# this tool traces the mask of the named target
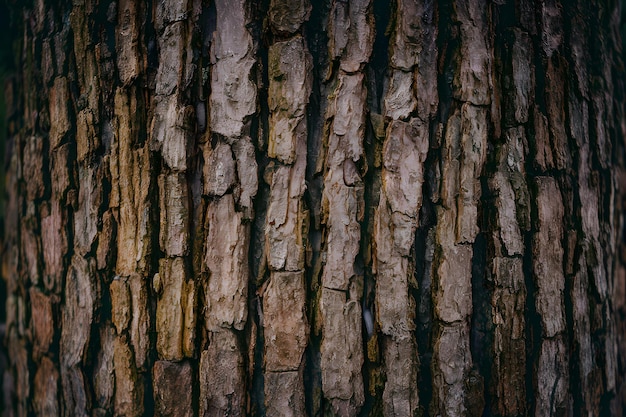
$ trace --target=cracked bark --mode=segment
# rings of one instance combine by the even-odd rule
[[[626,409],[626,273],[624,141],[626,135],[619,5],[594,1],[552,2],[459,0],[354,0],[118,1],[113,3],[91,1],[0,6],[11,18],[15,66],[4,77],[3,185],[1,266],[5,347],[0,352],[3,416],[51,415],[82,416],[276,416],[439,415],[443,416],[622,415]]]

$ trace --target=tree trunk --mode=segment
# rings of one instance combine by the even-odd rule
[[[278,0],[38,1],[9,4],[15,65],[4,81],[4,130],[2,275],[6,312],[2,416],[127,416],[589,416],[626,414],[626,254],[625,87],[619,1],[444,0]]]

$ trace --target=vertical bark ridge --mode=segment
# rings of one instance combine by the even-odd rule
[[[97,274],[94,247],[98,234],[98,228],[103,202],[103,178],[106,165],[94,155],[99,147],[99,125],[101,100],[99,84],[100,74],[96,56],[95,41],[87,28],[93,25],[93,17],[96,12],[94,4],[74,4],[70,13],[70,24],[73,37],[75,73],[74,84],[67,83],[63,77],[56,78],[55,85],[59,87],[59,92],[71,91],[74,99],[81,98],[75,107],[70,105],[69,94],[61,105],[64,110],[59,114],[61,122],[57,128],[51,128],[51,144],[55,146],[68,139],[76,153],[73,169],[75,182],[72,192],[73,224],[69,224],[73,231],[73,252],[65,281],[63,304],[61,308],[61,331],[59,352],[62,393],[65,413],[69,415],[87,416],[93,406],[92,401],[91,384],[88,378],[89,359],[88,354],[92,336],[92,327],[96,318],[99,305],[100,278]],[[75,121],[75,128],[71,130],[72,122]]]
[[[329,18],[329,57],[338,65],[332,76],[332,83],[336,85],[328,104],[327,117],[328,128],[327,153],[324,165],[324,187],[322,195],[322,222],[325,226],[324,232],[325,242],[319,306],[322,327],[321,356],[322,391],[332,413],[336,415],[349,416],[357,415],[365,400],[363,381],[361,370],[363,363],[361,298],[363,289],[363,273],[356,265],[360,250],[361,230],[360,223],[364,215],[364,188],[362,179],[367,169],[363,147],[365,131],[367,90],[364,81],[364,68],[371,54],[374,38],[374,25],[371,1],[353,1],[348,4],[337,1],[332,2]]]
[[[157,334],[156,346],[159,359],[170,361],[179,361],[194,354],[194,318],[195,282],[189,275],[190,234],[192,211],[190,207],[189,185],[187,179],[188,165],[190,161],[190,149],[193,145],[195,109],[189,102],[186,92],[193,78],[195,67],[191,45],[193,26],[198,17],[191,1],[167,2],[157,4],[155,27],[157,34],[157,46],[159,50],[159,64],[156,75],[150,143],[150,149],[161,156],[161,169],[157,181],[159,200],[159,247],[163,256],[159,260],[159,267],[152,283],[157,296],[155,327]]]
[[[192,261],[190,256],[192,247],[191,234],[193,209],[190,186],[192,155],[197,118],[188,91],[193,80],[197,63],[192,48],[195,25],[199,16],[198,1],[162,1],[155,6],[155,29],[159,54],[155,83],[150,141],[150,150],[160,156],[161,167],[158,177],[159,247],[161,256],[158,262],[158,270],[152,278],[152,288],[156,296],[155,326],[157,359],[152,366],[152,381],[155,415],[163,416],[172,415],[193,416],[192,390],[188,389],[178,395],[165,387],[172,386],[191,386],[193,373],[190,364],[184,358],[194,356],[197,306],[196,283],[194,276],[190,276]]]
[[[265,355],[264,360],[264,382],[266,415],[305,415],[304,370],[304,353],[308,344],[309,328],[307,317],[307,293],[305,279],[305,252],[308,243],[309,213],[304,200],[307,159],[307,108],[312,87],[312,59],[302,32],[303,24],[310,18],[311,6],[308,0],[295,1],[273,0],[269,2],[268,19],[273,41],[269,47],[267,65],[269,83],[268,87],[269,131],[267,154],[271,161],[266,168],[266,180],[270,186],[266,222],[265,247],[269,277],[262,292],[263,327]]]
[[[205,163],[203,193],[208,199],[205,217],[204,293],[205,309],[205,328],[208,333],[208,348],[202,351],[200,362],[200,415],[246,415],[247,393],[245,371],[245,348],[242,335],[248,314],[248,252],[250,237],[250,220],[254,218],[253,201],[257,191],[257,167],[251,137],[251,119],[257,111],[256,86],[254,82],[255,44],[249,30],[251,6],[248,1],[240,0],[235,2],[215,1],[215,24],[211,40],[211,61],[208,130],[212,138],[203,145]]]
[[[115,94],[114,115],[112,120],[114,137],[111,149],[111,176],[113,184],[110,205],[117,222],[117,252],[115,274],[109,286],[112,316],[116,317],[116,311],[122,311],[128,314],[128,319],[116,326],[117,340],[116,338],[113,361],[117,370],[115,383],[127,389],[115,391],[115,411],[132,415],[142,415],[143,382],[137,380],[137,368],[145,369],[151,345],[149,335],[151,316],[148,305],[147,282],[150,277],[151,269],[149,258],[151,254],[152,228],[150,228],[152,204],[150,197],[154,184],[150,171],[152,164],[147,143],[136,147],[135,142],[139,135],[139,125],[143,116],[141,99],[135,88],[117,88]],[[120,177],[128,179],[120,181]],[[116,296],[119,289],[120,297]],[[131,295],[131,285],[134,290]]]
[[[99,395],[106,399],[114,389],[113,405],[108,411],[117,415],[140,416],[146,411],[145,398],[151,396],[145,385],[150,376],[150,354],[152,347],[150,334],[153,324],[149,298],[149,281],[153,273],[151,256],[155,253],[152,242],[156,232],[152,225],[156,208],[151,197],[156,187],[153,171],[155,167],[146,138],[147,104],[141,87],[148,74],[142,60],[141,39],[145,35],[142,15],[145,11],[132,2],[120,2],[117,9],[110,10],[109,22],[116,23],[114,40],[116,48],[115,67],[120,82],[112,90],[110,161],[111,190],[110,205],[117,228],[115,265],[109,283],[109,295],[111,302],[111,319],[115,329],[115,336],[112,341],[105,335],[102,349],[111,349],[113,353],[109,361],[99,364],[104,367],[100,382],[112,377],[110,368],[114,369],[114,382],[111,387],[103,382],[98,385]]]
[[[423,196],[424,166],[429,147],[430,122],[437,108],[436,73],[436,63],[437,51],[435,43],[437,32],[433,23],[436,12],[434,2],[423,4],[411,1],[399,1],[395,8],[395,26],[390,48],[390,77],[388,89],[384,99],[384,116],[389,119],[382,151],[382,185],[374,222],[376,293],[376,318],[383,334],[383,353],[387,378],[383,394],[383,409],[385,415],[415,415],[418,410],[419,400],[417,387],[418,355],[415,336],[415,301],[412,294],[415,284],[414,243]]]
[[[456,1],[454,5],[454,24],[458,24],[458,62],[452,77],[452,98],[460,102],[453,102],[445,126],[445,135],[442,143],[440,201],[437,207],[437,223],[435,235],[435,260],[433,264],[433,292],[434,316],[436,321],[433,345],[433,397],[431,407],[431,413],[452,416],[481,414],[483,410],[476,410],[473,404],[483,398],[478,381],[471,372],[473,367],[470,349],[470,320],[472,313],[472,289],[471,285],[473,244],[479,231],[479,219],[478,204],[481,197],[481,176],[486,157],[492,101],[492,60],[488,33],[487,14],[488,8],[481,2]]]
[[[560,413],[571,413],[570,407],[569,390],[568,353],[566,349],[567,334],[564,301],[565,278],[562,270],[564,251],[562,244],[564,237],[563,223],[564,209],[561,194],[556,180],[548,176],[537,176],[534,180],[537,202],[537,224],[533,235],[532,248],[534,257],[533,266],[533,274],[536,284],[536,307],[541,323],[541,337],[536,365],[536,384],[537,396],[535,404],[535,415],[550,416]]]
[[[69,124],[68,119],[56,121],[44,116],[58,112],[69,118],[67,106],[69,91],[63,69],[46,68],[46,63],[50,63],[50,46],[54,39],[68,41],[69,23],[62,24],[56,20],[51,21],[48,30],[44,31],[44,15],[38,14],[23,31],[20,41],[20,54],[28,64],[20,76],[21,82],[28,83],[22,97],[7,97],[8,115],[14,113],[8,145],[14,150],[6,154],[7,172],[5,179],[7,196],[5,227],[6,245],[2,254],[2,274],[7,279],[6,318],[5,340],[8,344],[9,363],[12,369],[14,404],[5,394],[5,407],[19,415],[26,415],[29,411],[59,413],[62,393],[59,358],[59,343],[62,321],[59,312],[72,241],[67,231],[71,224],[71,209],[66,206],[66,192],[70,185],[71,174],[68,170]],[[15,118],[20,108],[44,113],[43,117],[36,117],[35,113],[23,120]],[[58,141],[53,148],[49,142],[47,132],[53,126],[57,131]],[[52,222],[57,227],[42,235]],[[36,52],[47,50],[47,60]],[[57,178],[50,175],[51,171],[60,174]],[[39,96],[38,91],[47,93],[44,97]],[[54,240],[56,247],[46,245]],[[57,95],[55,85],[60,85]]]
[[[526,370],[525,351],[526,347],[524,330],[526,321],[524,310],[526,302],[526,287],[523,266],[523,258],[525,251],[523,234],[530,225],[529,196],[525,178],[524,166],[526,151],[524,143],[525,137],[523,125],[505,130],[505,141],[498,153],[497,170],[490,182],[490,188],[495,197],[497,230],[493,233],[493,258],[491,262],[490,277],[494,285],[491,302],[494,327],[493,332],[493,364],[492,375],[496,391],[492,394],[496,401],[495,407],[501,415],[519,415],[525,413],[526,408],[525,377]]]
[[[355,0],[288,0],[82,1],[54,3],[39,1],[7,5],[16,19],[13,33],[19,71],[4,85],[8,135],[3,170],[1,274],[5,281],[7,370],[0,359],[3,415],[128,416],[296,415],[587,416],[624,414],[626,393],[624,202],[624,76],[618,2],[513,1]]]

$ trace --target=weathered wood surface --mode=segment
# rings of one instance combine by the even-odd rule
[[[4,280],[6,369],[1,367],[1,416],[468,416],[621,416],[626,408],[626,241],[623,234],[626,203],[624,74],[618,5],[598,1],[374,0],[185,0],[101,2],[87,1],[10,4],[16,71],[5,79],[3,107],[7,121],[3,169],[1,275]]]

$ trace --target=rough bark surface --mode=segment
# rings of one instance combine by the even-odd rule
[[[626,102],[619,2],[584,1],[476,0],[197,0],[36,2],[0,6],[10,16],[15,68],[4,79],[0,221],[4,348],[0,352],[1,416],[455,416],[622,416],[626,411],[626,146]]]

